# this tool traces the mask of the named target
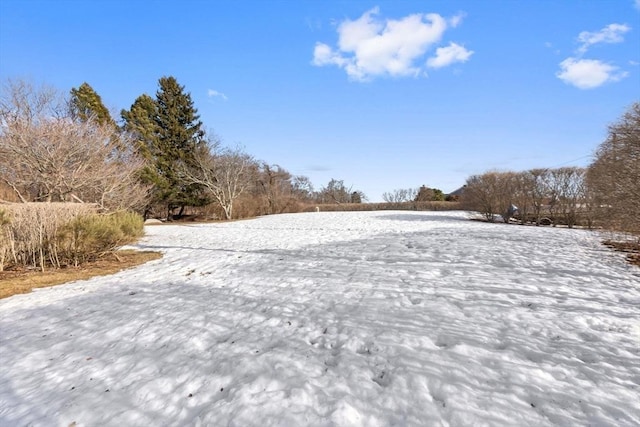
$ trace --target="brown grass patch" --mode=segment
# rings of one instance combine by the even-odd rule
[[[113,255],[108,255],[93,262],[87,263],[75,268],[70,267],[48,270],[44,272],[32,270],[13,270],[0,272],[0,299],[18,294],[29,293],[32,289],[53,286],[77,280],[83,280],[98,276],[108,275],[143,264],[149,261],[161,258],[162,254],[158,252],[144,251],[123,250],[117,252],[117,257]]]

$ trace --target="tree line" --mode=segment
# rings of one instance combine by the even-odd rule
[[[24,202],[83,202],[93,204],[103,211],[134,210],[148,217],[175,218],[194,208],[225,219],[299,211],[312,204],[350,205],[366,202],[366,195],[335,178],[317,191],[307,177],[293,175],[283,167],[258,160],[239,147],[227,147],[215,134],[206,131],[191,97],[173,76],[160,78],[155,96],[142,94],[115,120],[94,89],[86,82],[64,96],[52,88],[35,86],[23,81],[8,81],[3,85],[0,100],[0,198]],[[640,103],[634,103],[618,121],[609,127],[607,139],[597,149],[594,162],[586,168],[565,167],[512,172],[491,171],[467,178],[461,201],[467,209],[481,212],[490,222],[500,217],[507,222],[514,216],[522,222],[560,221],[570,226],[583,222],[640,233],[640,135]],[[383,199],[390,204],[439,201],[447,198],[441,190],[424,186],[414,189],[401,189],[383,194]]]
[[[596,150],[594,161],[587,168],[565,167],[549,169],[534,169],[522,172],[504,171],[491,171],[469,177],[466,181],[461,201],[466,209],[481,212],[490,222],[500,218],[506,222],[515,217],[521,222],[532,222],[538,224],[544,221],[567,224],[571,228],[579,222],[589,226],[603,226],[611,229],[640,234],[640,103],[634,103],[617,122],[609,126],[607,138]]]
[[[119,120],[115,120],[96,91],[86,82],[71,90],[66,97],[50,87],[36,87],[24,81],[9,81],[3,86],[0,101],[0,180],[3,185],[0,195],[21,202],[84,202],[94,204],[106,211],[130,209],[149,217],[173,218],[183,216],[190,207],[211,212],[225,219],[300,210],[302,205],[317,203],[361,203],[366,201],[366,194],[345,185],[342,180],[333,179],[325,186],[316,191],[307,176],[295,176],[282,167],[258,160],[241,148],[224,146],[214,133],[206,131],[191,97],[173,76],[159,78],[156,96],[140,95],[129,108],[121,110]]]
[[[424,185],[422,187],[416,188],[396,189],[390,192],[384,192],[382,195],[383,200],[387,203],[394,204],[398,204],[410,202],[452,201],[452,199],[447,197],[442,190],[435,188],[431,188]]]

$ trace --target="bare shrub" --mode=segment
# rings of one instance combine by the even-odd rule
[[[0,272],[3,271],[8,257],[11,251],[11,242],[9,232],[9,227],[10,221],[8,213],[4,210],[0,208]]]
[[[87,204],[73,203],[19,203],[15,204],[5,205],[4,209],[9,223],[3,226],[4,266],[5,267],[13,265],[31,268],[37,268],[44,271],[46,265],[51,265],[59,268],[64,262],[64,256],[61,252],[57,239],[58,233],[63,226],[79,215],[88,214],[95,211],[96,207]]]
[[[114,252],[118,247],[133,242],[143,235],[143,217],[131,212],[119,212],[108,214],[98,214],[98,206],[79,203],[17,203],[5,205],[0,212],[0,271],[11,267],[34,268],[44,271],[47,266],[58,268],[67,265],[78,265],[83,262],[92,260],[106,253]]]

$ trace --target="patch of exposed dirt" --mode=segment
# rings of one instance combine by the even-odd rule
[[[59,269],[51,269],[43,271],[25,269],[11,270],[0,272],[0,298],[5,298],[13,295],[30,292],[35,288],[54,286],[73,281],[87,279],[97,276],[102,276],[111,274],[143,264],[149,261],[161,258],[162,254],[158,252],[125,250],[117,252],[117,257],[112,255],[103,257],[96,261],[84,264],[78,267],[67,267]]]

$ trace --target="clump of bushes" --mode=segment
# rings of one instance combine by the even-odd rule
[[[81,263],[94,260],[103,255],[115,252],[120,246],[135,242],[143,233],[143,219],[139,215],[129,212],[99,213],[95,206],[77,203],[21,203],[6,205],[0,212],[0,271],[10,268],[36,268],[43,271],[48,267],[58,268],[66,266],[77,266]]]
[[[62,249],[66,264],[71,263],[75,266],[88,261],[92,261],[101,256],[108,253],[113,253],[120,247],[134,242],[143,235],[143,219],[140,215],[130,212],[123,211],[110,214],[100,214],[94,213],[78,216],[62,227],[57,236],[57,244]]]

